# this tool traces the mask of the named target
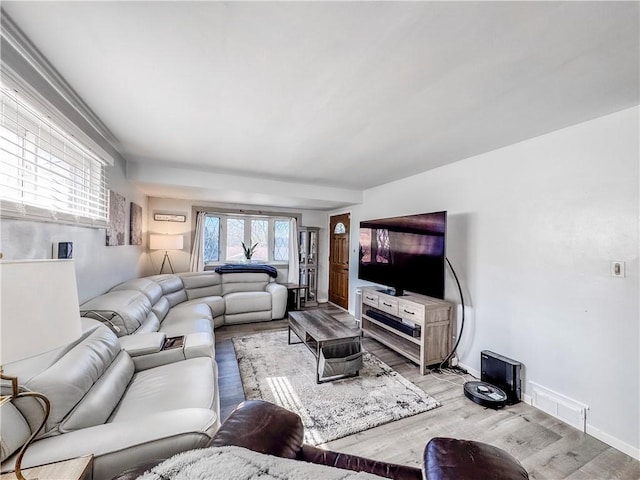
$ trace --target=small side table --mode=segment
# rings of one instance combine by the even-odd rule
[[[301,285],[293,283],[283,283],[284,287],[285,285],[289,291],[293,291],[295,296],[296,304],[296,310],[300,310],[301,308],[301,298],[302,290],[306,290],[309,287],[305,285]]]
[[[68,460],[34,467],[22,470],[23,475],[28,479],[33,478],[52,480],[83,480],[92,469],[93,459],[93,455],[88,455]],[[11,472],[0,475],[0,480],[16,480],[15,472]]]

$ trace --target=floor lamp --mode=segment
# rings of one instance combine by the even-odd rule
[[[15,472],[17,479],[24,480],[21,467],[23,458],[28,447],[44,428],[51,408],[48,398],[42,393],[27,391],[20,392],[18,376],[12,374],[12,364],[48,352],[77,340],[82,335],[74,262],[70,260],[33,260],[29,261],[0,261],[0,319],[3,333],[0,337],[0,377],[3,387],[3,394],[9,386],[9,394],[0,399],[1,406],[18,398],[32,398],[39,403],[43,411],[43,417],[40,424],[25,441],[15,456]],[[3,436],[10,432],[1,432]]]
[[[150,234],[149,246],[150,250],[165,250],[163,261],[159,273],[162,274],[165,264],[168,263],[171,273],[175,273],[167,250],[183,250],[183,235],[174,235]]]

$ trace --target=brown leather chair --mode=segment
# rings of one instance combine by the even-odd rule
[[[258,400],[250,400],[242,403],[231,413],[212,439],[210,446],[238,446],[266,454],[356,471],[363,471],[383,477],[401,480],[420,480],[424,479],[422,470],[418,468],[373,460],[366,458],[322,449],[303,443],[304,428],[298,415],[274,404]],[[442,438],[435,438],[426,446],[424,471],[428,480],[456,480],[478,479],[523,480],[528,478],[527,473],[515,459],[502,450],[482,443]],[[157,460],[120,474],[115,480],[132,480],[161,461]]]
[[[529,478],[527,472],[519,462],[506,452],[494,446],[479,442],[449,438],[435,437],[426,444],[424,455],[424,467],[426,480],[525,480]]]

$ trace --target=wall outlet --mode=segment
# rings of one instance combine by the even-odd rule
[[[622,278],[626,276],[625,262],[623,261],[612,261],[611,264],[611,276],[614,277],[620,277]]]

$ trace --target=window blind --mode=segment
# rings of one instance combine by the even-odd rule
[[[70,223],[99,226],[106,226],[108,203],[105,166],[107,162],[66,130],[57,125],[49,115],[3,81],[0,88],[0,186],[1,212],[3,216],[33,218]]]

